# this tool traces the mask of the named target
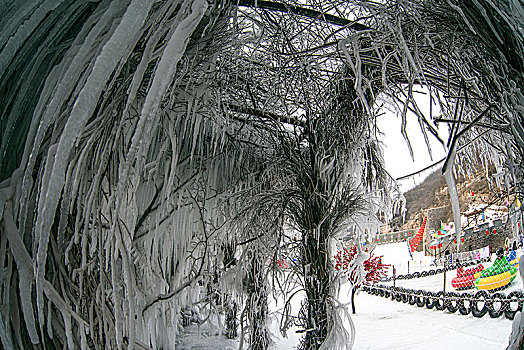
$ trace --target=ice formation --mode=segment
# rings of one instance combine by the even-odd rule
[[[314,290],[326,297],[323,305],[315,304],[332,323],[315,326],[313,314],[302,311],[305,329],[322,330],[318,339],[306,339],[303,348],[329,348],[348,336],[339,328],[341,308],[335,304],[334,278],[329,255],[332,239],[349,224],[370,231],[376,225],[372,218],[379,211],[389,216],[400,200],[384,170],[375,129],[379,93],[399,105],[403,123],[400,131],[409,143],[404,122],[414,114],[426,139],[437,135],[432,121],[421,113],[412,95],[421,84],[441,106],[440,120],[455,128],[446,175],[451,189],[453,172],[470,172],[478,157],[486,168],[493,163],[499,172],[493,183],[522,198],[524,131],[523,126],[523,7],[521,1],[474,1],[344,2],[333,9],[330,2],[297,2],[174,0],[68,1],[44,0],[0,3],[0,270],[0,338],[4,347],[26,348],[32,343],[42,347],[173,348],[187,308],[198,314],[197,321],[219,319],[219,294],[242,309],[241,328],[247,323],[265,339],[264,312],[256,317],[247,295],[265,301],[269,293],[291,296],[296,286],[314,289],[315,283],[326,281],[327,287]],[[290,276],[274,270],[281,254],[289,254],[301,262]],[[224,263],[226,241],[236,248],[230,263]],[[251,286],[256,284],[263,293],[253,293]],[[311,297],[304,306],[317,302]]]

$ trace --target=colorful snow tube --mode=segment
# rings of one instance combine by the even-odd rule
[[[510,265],[518,269],[519,261],[519,259],[515,258],[517,259],[514,259],[510,261],[509,260]]]
[[[514,280],[516,276],[517,272],[517,268],[512,268],[512,269],[496,275],[484,277],[480,277],[475,280],[475,287],[479,290],[495,290],[502,289]]]
[[[506,256],[508,262],[509,262],[517,258],[515,249],[508,252],[507,258]]]
[[[451,283],[453,288],[460,290],[470,288],[472,288],[476,279],[475,277],[475,273],[478,273],[484,270],[483,264],[479,264],[477,267],[465,270],[464,270],[460,266],[457,270],[457,276],[452,279]]]
[[[505,257],[501,256],[500,258],[497,258],[492,266],[482,271],[475,274],[476,279],[474,283],[476,288],[479,290],[488,290],[490,291],[502,289],[505,287],[515,279],[517,272],[517,268],[510,265],[507,261]]]

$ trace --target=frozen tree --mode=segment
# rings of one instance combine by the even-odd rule
[[[475,156],[497,167],[494,183],[522,198],[524,141],[523,122],[524,11],[521,1],[477,0],[421,1],[239,1],[169,0],[75,1],[45,0],[5,2],[0,5],[0,231],[0,337],[4,347],[132,348],[137,347],[173,348],[179,330],[182,308],[199,308],[202,323],[226,312],[232,336],[235,323],[234,304],[244,313],[238,319],[254,349],[267,347],[264,313],[265,293],[284,293],[299,285],[308,295],[301,313],[306,334],[301,347],[311,349],[341,346],[343,333],[334,301],[335,292],[330,243],[348,220],[375,215],[377,204],[389,202],[388,178],[382,170],[375,119],[383,95],[396,105],[403,122],[400,132],[409,140],[405,127],[407,118],[415,115],[426,138],[437,136],[434,122],[450,124],[450,140],[441,140],[450,153],[443,166],[452,188],[454,172],[470,172]],[[283,250],[293,251],[300,263],[292,268],[295,277],[287,280],[259,262],[274,261]],[[441,115],[423,115],[413,96],[422,86],[441,107]],[[208,286],[229,301],[221,304],[209,295]],[[286,229],[299,233],[297,242],[286,239]],[[235,268],[243,278],[230,278]],[[260,287],[261,294],[252,294],[253,286]]]

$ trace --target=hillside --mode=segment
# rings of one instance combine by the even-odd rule
[[[407,229],[418,228],[421,222],[426,214],[426,210],[430,208],[448,206],[449,208],[444,221],[449,222],[453,220],[448,191],[446,182],[439,169],[430,175],[419,185],[404,194],[406,201],[406,220],[403,224],[400,217],[395,218],[391,224],[393,228],[402,229]],[[460,176],[457,180],[457,189],[459,196],[460,205],[462,211],[467,210],[469,204],[482,203],[490,203],[494,201],[497,196],[489,187],[488,182],[485,176],[485,172],[477,171],[474,176],[465,178]]]

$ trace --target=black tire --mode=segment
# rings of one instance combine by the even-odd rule
[[[471,311],[471,303],[472,295],[468,293],[463,293],[461,296],[460,306],[459,309],[459,313],[462,315],[468,315]]]
[[[389,298],[391,296],[391,292],[389,290],[385,290],[384,292],[384,296],[385,298]]]
[[[474,317],[480,318],[484,316],[488,311],[488,306],[490,299],[489,295],[485,290],[481,290],[474,294],[474,300],[471,301],[471,312]],[[481,301],[484,300],[483,305],[483,307],[479,308],[479,302],[483,302]]]
[[[401,296],[401,299],[403,303],[407,303],[409,300],[410,296],[408,291],[404,291]]]
[[[489,303],[488,304],[488,311],[491,318],[499,318],[503,313],[504,315],[504,309],[506,308],[505,303],[505,301],[506,297],[504,293],[498,292],[491,295],[491,299]]]
[[[442,273],[444,271],[443,268],[438,268],[436,271],[436,273]]]
[[[434,306],[435,297],[435,293],[430,292],[426,292],[428,293],[425,293],[425,304],[427,309],[432,309]]]
[[[459,294],[455,292],[449,292],[444,295],[448,298],[445,302],[445,306],[448,311],[452,313],[455,313],[461,306],[461,299]]]
[[[428,270],[428,275],[431,276],[435,275],[437,273],[436,270],[430,270],[429,272]]]
[[[399,302],[402,300],[402,292],[400,291],[396,293],[395,295],[395,299],[398,303]]]
[[[413,274],[413,278],[420,278],[420,272],[416,271],[418,272],[414,272]]]
[[[382,288],[380,289],[379,289],[378,293],[380,297],[384,297],[385,292],[383,288]]]
[[[422,273],[421,271],[420,277],[424,277],[428,276],[428,272],[427,271],[423,271]]]
[[[415,301],[416,299],[416,305],[419,307],[424,307],[425,305],[424,295],[422,291],[418,291],[416,295]]]
[[[523,307],[523,302],[524,294],[520,291],[512,291],[514,292],[509,293],[507,297],[506,303],[506,307],[504,311],[505,317],[511,320],[513,320],[517,312],[522,311]]]
[[[435,298],[434,305],[436,309],[440,311],[444,310],[445,306],[445,298],[444,300],[445,295],[443,291],[440,291],[436,293]]]
[[[411,305],[415,305],[417,300],[417,296],[416,291],[412,291],[412,292],[409,297],[409,304]]]

